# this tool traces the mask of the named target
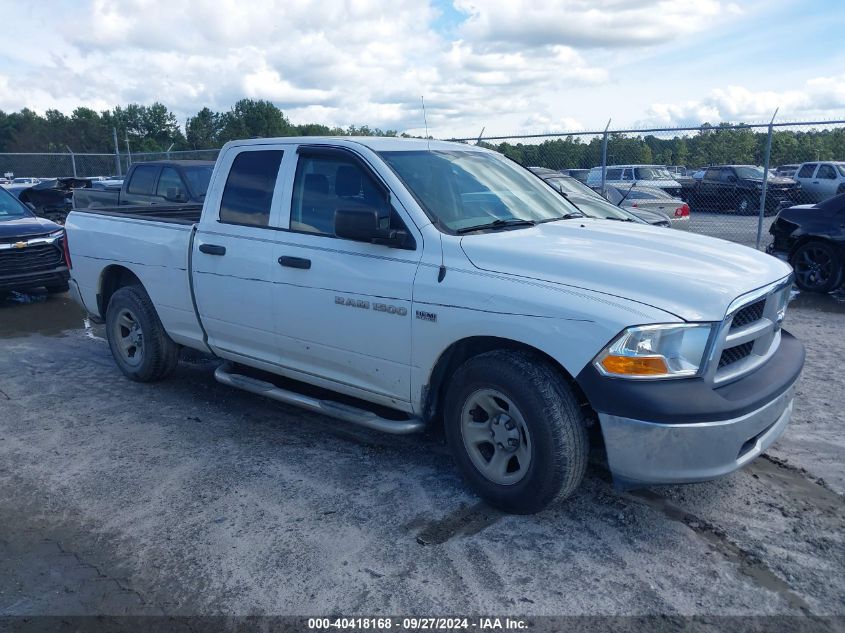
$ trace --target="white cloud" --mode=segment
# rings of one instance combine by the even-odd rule
[[[778,120],[812,117],[828,118],[832,112],[845,112],[845,74],[814,78],[805,82],[804,86],[780,91],[753,91],[741,86],[730,86],[713,90],[702,99],[673,103],[656,103],[651,106],[643,123],[676,126],[695,124],[702,122],[767,122],[778,107]]]

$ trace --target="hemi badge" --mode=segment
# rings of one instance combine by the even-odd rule
[[[27,246],[27,242],[20,241],[22,242],[13,243],[12,247],[16,249],[22,249],[26,247]]]

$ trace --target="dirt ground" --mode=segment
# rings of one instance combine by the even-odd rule
[[[536,516],[506,516],[479,503],[462,484],[439,435],[392,438],[221,386],[213,380],[214,360],[187,356],[172,379],[151,386],[129,382],[116,369],[99,327],[91,326],[67,297],[13,295],[0,306],[0,616],[108,614],[223,614],[372,615],[376,614],[667,615],[845,615],[845,434],[842,429],[845,400],[845,296],[794,296],[785,325],[807,345],[807,365],[801,379],[793,422],[771,451],[742,471],[709,483],[618,493],[600,463],[592,464],[578,494]]]

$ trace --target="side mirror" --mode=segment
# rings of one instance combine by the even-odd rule
[[[180,189],[176,187],[167,187],[165,195],[165,200],[172,202],[186,202],[186,196],[184,192]]]
[[[338,209],[335,214],[335,236],[356,241],[371,243],[397,248],[402,248],[407,238],[407,231],[379,228],[379,212],[373,208],[364,207],[356,209]]]

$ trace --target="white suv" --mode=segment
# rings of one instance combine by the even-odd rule
[[[648,187],[661,189],[677,197],[681,194],[682,186],[673,176],[664,165],[615,165],[606,167],[606,173],[605,184],[627,189],[634,185],[638,187]],[[587,177],[586,184],[594,188],[600,188],[602,184],[602,169],[600,165],[591,169]]]
[[[845,161],[828,161],[826,162],[808,162],[801,165],[793,177],[801,184],[802,198],[808,202],[820,202],[837,194],[845,192]]]

